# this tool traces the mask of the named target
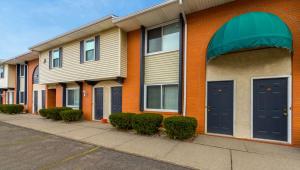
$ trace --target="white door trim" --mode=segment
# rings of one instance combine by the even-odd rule
[[[251,98],[250,102],[251,102],[250,106],[251,112],[251,139],[263,141],[274,142],[278,143],[291,144],[292,142],[292,138],[291,140],[292,134],[292,95],[292,76],[290,75],[280,75],[278,76],[269,76],[255,77],[251,77]],[[287,78],[287,96],[288,114],[288,123],[287,127],[288,131],[288,141],[280,141],[274,140],[262,139],[254,138],[253,135],[253,81],[257,79],[275,79],[277,78]]]
[[[232,80],[233,79],[229,80],[212,80],[206,81],[206,95],[205,99],[206,97],[205,106],[205,134],[210,134],[220,136],[225,136],[234,137],[235,135],[235,128],[236,112],[236,106],[235,108],[236,104],[236,80]],[[231,135],[220,134],[212,133],[207,132],[207,110],[208,94],[208,83],[211,82],[222,82],[225,81],[232,81],[233,83],[233,134]]]

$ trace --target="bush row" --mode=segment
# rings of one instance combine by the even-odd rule
[[[24,108],[24,106],[23,105],[13,104],[2,104],[4,105],[0,105],[0,112],[10,114],[18,114],[23,112]]]
[[[41,109],[40,108],[39,113],[42,117],[48,118],[47,119],[57,120],[72,121],[76,121],[81,119],[82,115],[82,111],[80,110],[73,110],[72,108],[64,107],[57,107],[53,108],[45,109]]]
[[[167,118],[163,119],[163,116],[159,114],[149,113],[138,114],[130,113],[119,113],[110,115],[109,119],[112,125],[117,128],[126,130],[133,129],[139,134],[152,135],[158,132],[162,122],[168,136],[173,139],[177,139],[182,140],[190,138],[194,136],[196,131],[197,125],[197,119],[190,117],[174,116]]]

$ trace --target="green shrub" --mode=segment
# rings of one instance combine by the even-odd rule
[[[39,113],[42,117],[48,118],[47,115],[48,111],[47,113],[48,109],[41,109],[40,108]]]
[[[24,108],[24,106],[23,105],[15,104],[5,104],[0,106],[0,111],[4,113],[13,114],[18,114],[23,112]]]
[[[47,110],[46,113],[47,116],[45,117],[55,120],[62,120],[61,115],[60,117],[60,112],[67,110],[72,110],[72,108],[64,107],[57,107],[53,108],[45,109]]]
[[[3,113],[4,113],[3,110],[3,104],[0,104],[0,112]]]
[[[62,119],[63,120],[67,122],[72,121],[77,121],[81,119],[82,115],[82,111],[80,110],[64,110],[59,113],[59,114]]]
[[[132,129],[132,122],[133,116],[136,114],[132,113],[115,113],[117,114],[113,114],[109,116],[110,123],[115,127],[121,129],[127,130]]]
[[[142,134],[148,135],[152,135],[158,132],[158,130],[161,125],[163,118],[163,116],[159,114],[148,113],[144,113],[142,114],[138,114],[133,117],[133,121],[132,125],[133,129],[137,131],[137,133]]]
[[[163,123],[166,130],[167,135],[171,138],[173,139],[177,139],[181,140],[190,138],[194,136],[196,131],[197,125],[197,121],[196,119],[191,117],[174,116],[172,117],[166,118]]]

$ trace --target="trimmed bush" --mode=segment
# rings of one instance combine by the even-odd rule
[[[62,120],[63,120],[67,122],[73,121],[77,121],[81,119],[82,115],[82,111],[80,110],[65,110],[63,111],[62,111],[58,114],[61,116]]]
[[[161,125],[163,118],[163,116],[159,114],[148,113],[144,113],[142,114],[138,114],[133,117],[133,121],[132,125],[133,129],[137,131],[137,133],[142,134],[148,135],[152,135],[158,132],[158,130]]]
[[[48,118],[47,115],[48,111],[47,113],[48,109],[41,109],[40,108],[39,113],[42,117]]]
[[[55,120],[62,120],[61,115],[60,117],[60,112],[67,110],[72,110],[72,108],[64,107],[54,107],[56,108],[52,108],[46,109],[46,114],[45,112],[46,118],[49,118]]]
[[[127,130],[132,129],[132,122],[133,116],[136,114],[132,113],[115,113],[117,114],[113,114],[109,116],[110,123],[115,127],[121,129]]]
[[[15,104],[5,104],[0,106],[0,111],[4,113],[13,114],[18,114],[23,112],[24,108],[24,106],[23,105]]]
[[[166,118],[163,123],[166,130],[167,135],[171,138],[173,139],[177,139],[182,140],[190,138],[194,136],[196,131],[197,125],[197,121],[195,118],[191,117],[173,116],[172,117]]]

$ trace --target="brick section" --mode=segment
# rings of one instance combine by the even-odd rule
[[[124,79],[123,88],[122,101],[123,103],[122,108],[123,112],[132,112],[137,113],[139,112],[139,108],[140,80],[140,35],[140,30],[134,30],[136,31],[128,32],[127,35],[127,76],[125,80]]]
[[[31,113],[33,112],[32,108],[33,104],[33,80],[32,82],[33,78],[33,73],[35,69],[38,65],[39,61],[38,59],[34,60],[33,60],[29,62],[28,63],[28,79],[27,84],[28,90],[27,94],[28,92],[28,100],[27,104],[28,106],[27,109],[28,107],[28,112]]]
[[[50,89],[46,88],[46,98],[45,102],[46,104],[46,108],[52,108],[56,106],[56,89]]]
[[[241,0],[230,3],[217,7],[194,13],[187,16],[188,27],[187,58],[187,115],[197,117],[199,125],[198,132],[204,133],[205,127],[205,105],[206,83],[206,50],[209,42],[213,35],[222,25],[235,16],[252,11],[260,11],[273,13],[281,18],[290,28],[293,34],[293,42],[294,50],[292,67],[293,87],[293,96],[292,109],[293,113],[292,124],[292,141],[293,145],[300,146],[300,95],[295,95],[300,93],[300,9],[300,4],[298,0],[288,0],[284,1],[280,0],[258,0],[246,1]]]
[[[83,88],[84,94],[82,96],[82,104],[83,104],[82,106],[83,116],[85,120],[92,120],[93,104],[93,86],[89,85],[85,82],[83,84]]]
[[[2,93],[2,104],[6,104],[6,92],[8,92],[3,90]]]
[[[63,87],[60,85],[56,85],[56,105],[54,106],[59,107],[63,107],[63,95],[62,97],[63,93]]]

